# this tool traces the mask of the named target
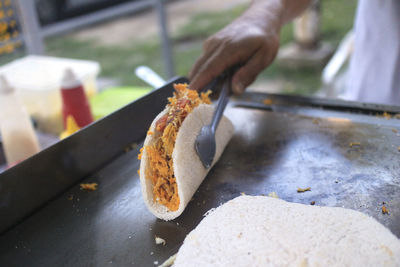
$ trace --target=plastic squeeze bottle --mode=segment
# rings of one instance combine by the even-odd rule
[[[8,166],[12,166],[22,161],[40,151],[38,140],[33,128],[32,123],[27,112],[15,93],[15,89],[9,85],[7,81],[3,75],[0,75],[0,130],[2,138],[3,148]]]
[[[93,118],[87,98],[82,84],[76,76],[71,69],[66,69],[63,77],[61,83],[62,107],[63,117],[64,129],[67,129],[67,120],[69,116],[72,116],[78,126],[81,128],[93,122]]]

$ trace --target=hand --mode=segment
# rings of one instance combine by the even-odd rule
[[[274,20],[266,20],[260,21],[249,14],[239,18],[217,33],[206,40],[203,46],[203,53],[196,62],[189,75],[191,81],[190,88],[198,90],[203,88],[214,78],[230,67],[236,66],[240,66],[232,78],[232,89],[234,94],[240,94],[244,92],[245,88],[255,80],[259,73],[272,63],[277,53],[279,46],[279,38],[280,24]]]

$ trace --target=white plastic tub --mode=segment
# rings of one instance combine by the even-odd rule
[[[29,113],[38,123],[39,128],[44,131],[57,134],[62,131],[61,99],[60,92],[60,85],[63,74],[66,68],[71,68],[77,76],[82,82],[89,97],[97,92],[96,79],[100,71],[100,67],[99,63],[92,61],[70,59],[42,56],[27,56],[0,67],[0,73],[5,75],[10,84],[14,87]]]

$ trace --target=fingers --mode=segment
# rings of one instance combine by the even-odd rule
[[[190,86],[191,90],[192,89],[198,90],[199,89],[197,85],[199,83],[197,75],[201,66],[205,64],[206,60],[209,58],[208,53],[203,53],[197,60],[191,70],[189,74],[189,80],[191,81]]]
[[[189,75],[191,89],[199,90],[203,88],[224,71],[234,66],[243,65],[235,74],[232,79],[233,85],[233,92],[240,95],[250,83],[251,84],[262,70],[271,63],[275,56],[279,46],[279,36],[267,35],[263,30],[251,25],[249,27],[245,24],[239,24],[234,24],[210,38],[205,42],[203,47],[204,51],[203,55],[197,60]]]
[[[190,74],[191,79],[190,88],[192,89],[199,90],[209,83],[216,77],[220,74],[228,67],[231,61],[226,59],[227,57],[226,52],[230,49],[226,49],[221,45],[214,50],[210,52],[206,53],[197,61]]]
[[[224,71],[232,66],[240,64],[248,59],[254,52],[254,48],[245,49],[241,48],[236,44],[228,43],[221,42],[212,52],[208,51],[197,61],[190,74],[191,81],[190,86],[191,89],[199,90],[203,88]]]
[[[197,59],[194,65],[189,73],[189,80],[191,81],[190,88],[193,89],[198,90],[202,88],[197,85],[200,84],[198,83],[203,84],[201,77],[199,80],[199,76],[198,74],[201,67],[208,61],[211,56],[216,50],[219,45],[220,45],[218,41],[214,40],[214,38],[208,38],[203,44],[203,52],[201,56]]]
[[[235,95],[239,95],[243,93],[248,86],[254,82],[260,72],[262,72],[265,68],[271,64],[275,57],[279,46],[279,44],[271,44],[273,45],[268,45],[261,48],[257,50],[249,60],[238,70],[237,70],[232,79],[232,90]]]

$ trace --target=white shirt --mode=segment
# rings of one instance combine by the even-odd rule
[[[359,0],[355,22],[355,29],[354,51],[350,63],[348,88],[344,96],[345,99],[365,102],[380,103],[400,106],[400,0]]]

